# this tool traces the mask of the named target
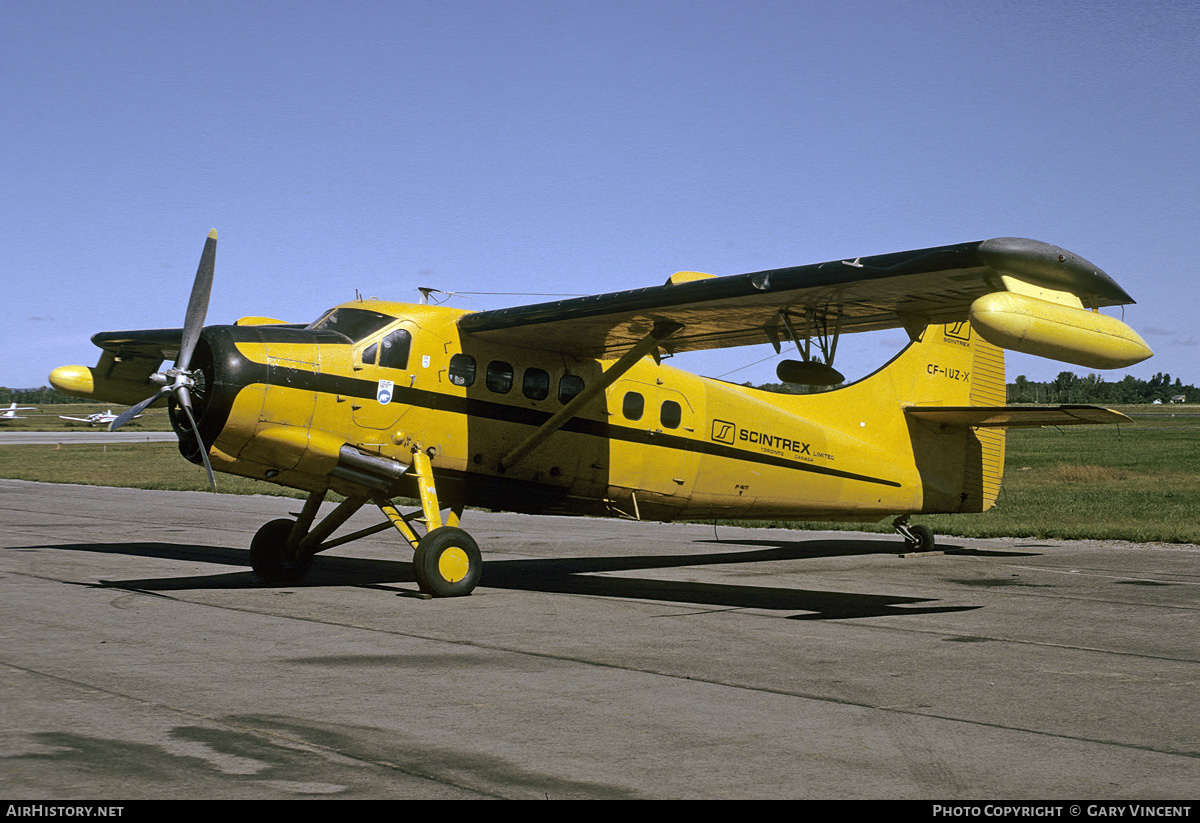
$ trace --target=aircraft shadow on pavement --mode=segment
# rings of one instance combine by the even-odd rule
[[[896,554],[896,541],[821,541],[716,541],[725,544],[763,544],[765,548],[691,554],[545,558],[508,560],[486,559],[480,589],[491,588],[660,601],[727,609],[745,608],[800,612],[789,619],[821,620],[970,611],[980,606],[936,606],[930,598],[765,586],[612,576],[616,573],[799,560],[848,555]],[[412,596],[417,593],[409,559],[386,560],[318,555],[306,580],[286,587],[352,586],[370,588],[391,584],[413,584],[413,591],[398,592],[390,586],[383,590]],[[249,551],[242,549],[156,542],[152,543],[90,543],[13,547],[13,550],[50,549],[104,553],[247,567]],[[93,585],[154,594],[172,591],[271,588],[281,586],[261,583],[249,569],[212,575],[106,580]]]
[[[794,557],[848,556],[881,554],[899,555],[904,549],[898,538],[874,540],[817,540],[717,539],[695,540],[695,542],[725,545],[758,546],[795,549]],[[1031,544],[1019,546],[1015,549],[976,549],[950,543],[939,542],[935,549],[945,554],[978,556],[983,557],[1013,557],[1040,556],[1042,552],[1024,550],[1031,548],[1048,548]]]

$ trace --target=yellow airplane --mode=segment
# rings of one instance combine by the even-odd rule
[[[49,376],[55,388],[78,397],[132,405],[110,424],[114,431],[151,405],[167,403],[183,456],[207,470],[232,473],[308,492],[297,519],[271,520],[251,540],[251,566],[266,581],[299,581],[316,553],[393,527],[414,550],[414,574],[421,589],[436,596],[468,595],[480,581],[481,557],[476,542],[458,526],[465,507],[651,519],[776,518],[875,521],[889,516],[909,547],[928,550],[935,541],[929,528],[908,522],[914,513],[985,512],[996,500],[1003,472],[1006,428],[1118,421],[1123,415],[1093,406],[1017,407],[1005,405],[1004,347],[1098,369],[1125,367],[1152,355],[1135,331],[1097,309],[1134,302],[1106,273],[1074,254],[1038,241],[1004,238],[724,277],[681,271],[660,286],[490,311],[360,299],[334,307],[307,325],[249,316],[231,325],[204,326],[218,240],[214,229],[206,241],[182,329],[105,332],[91,338],[103,351],[97,367],[61,366]],[[844,381],[833,365],[839,335],[888,328],[905,328],[911,342],[883,368],[851,384],[801,396],[771,393],[690,374],[660,362],[677,352],[770,342],[779,351],[794,344],[799,359],[782,361],[777,374],[786,382],[832,387]],[[382,523],[335,539],[334,532],[368,501],[382,511]],[[329,491],[344,498],[322,518],[317,515]],[[420,499],[420,511],[400,512],[400,497]]]

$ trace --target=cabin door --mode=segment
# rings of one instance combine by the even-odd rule
[[[652,495],[670,496],[685,495],[689,492],[696,472],[696,455],[691,437],[695,427],[695,413],[684,395],[666,387],[631,381],[619,381],[609,392],[610,446],[610,485]]]

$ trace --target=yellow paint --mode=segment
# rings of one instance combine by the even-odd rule
[[[88,398],[92,397],[95,387],[91,370],[87,367],[78,365],[56,367],[50,374],[49,379],[52,385],[60,391],[75,396]],[[145,393],[143,389],[143,398]]]
[[[999,240],[978,244],[980,257],[959,274],[914,273],[912,280],[881,287],[877,306],[873,277],[838,280],[841,267],[861,267],[859,260],[828,264],[831,282],[853,287],[791,286],[779,293],[764,272],[749,281],[753,293],[705,299],[719,289],[684,287],[713,277],[701,272],[674,273],[652,309],[606,309],[578,303],[556,318],[554,308],[525,307],[528,324],[465,334],[458,323],[468,311],[369,299],[343,304],[332,329],[310,334],[265,317],[245,316],[234,327],[208,327],[189,368],[198,417],[213,469],[312,492],[300,529],[307,529],[327,491],[348,499],[304,539],[319,543],[369,499],[414,549],[422,538],[391,501],[400,496],[420,498],[425,534],[458,522],[466,505],[531,513],[603,514],[649,519],[768,518],[870,521],[922,512],[983,512],[995,504],[1003,474],[1005,425],[1036,425],[1037,415],[1005,407],[1004,347],[1096,368],[1121,368],[1151,356],[1144,340],[1121,322],[1084,307],[1127,302],[1125,293],[1083,261],[1033,241]],[[903,327],[914,341],[880,370],[854,383],[812,395],[781,395],[700,377],[659,362],[663,353],[787,339],[780,327],[791,317],[827,317],[834,330]],[[133,405],[177,378],[160,364],[178,355],[180,344],[170,332],[107,334],[97,367],[65,366],[52,371],[51,384],[70,395]],[[438,573],[451,584],[472,578],[469,552],[453,545],[437,557]],[[613,353],[614,360],[580,356],[584,351]],[[1095,422],[1105,415],[1081,415],[1078,422]]]
[[[72,396],[125,405],[133,405],[143,400],[155,391],[157,387],[148,386],[143,380],[150,372],[140,375],[141,380],[122,380],[105,375],[107,370],[98,366],[93,368],[79,365],[57,367],[49,374],[49,381],[56,389]],[[162,399],[151,406],[160,407],[166,405],[166,400]],[[111,362],[112,358],[107,354],[102,359],[102,366],[106,359]]]
[[[1150,354],[1134,332],[1116,320],[1064,303],[1007,290],[976,299],[968,321],[931,326],[884,368],[848,386],[812,395],[780,395],[705,378],[658,363],[653,357],[595,360],[553,351],[494,344],[459,333],[460,309],[372,300],[353,301],[340,307],[377,312],[395,319],[354,343],[272,334],[268,325],[233,345],[227,356],[251,381],[223,389],[231,399],[210,451],[214,469],[313,492],[331,490],[347,497],[371,497],[410,544],[419,537],[371,484],[339,464],[342,446],[412,467],[408,473],[391,479],[396,493],[420,498],[427,531],[443,526],[442,507],[449,508],[452,526],[464,504],[519,511],[632,516],[648,519],[761,518],[872,520],[913,513],[984,511],[995,503],[1003,473],[1004,429],[957,424],[949,417],[906,415],[905,408],[1004,406],[1004,352],[994,344],[1065,358],[1081,354],[1123,363]],[[51,380],[63,391],[104,400],[151,395],[154,385],[124,377],[153,371],[157,364],[123,364],[119,382],[98,376],[98,368],[56,368]],[[400,369],[381,366],[365,354],[398,328],[411,333],[409,360]],[[559,396],[565,379],[599,387],[566,416],[558,414],[572,395]],[[458,365],[464,357],[473,358],[475,379],[467,386]],[[520,449],[549,420],[554,429],[532,448]],[[511,387],[501,392],[494,378],[508,369]],[[459,574],[460,557],[450,554],[447,575]]]
[[[1117,319],[1100,313],[1011,292],[995,292],[979,298],[971,305],[970,318],[973,326],[988,340],[997,346],[1079,365],[1087,368],[1110,369],[1130,366],[1151,357],[1152,351],[1135,331]]]
[[[327,474],[338,464],[338,451],[345,442],[342,438],[311,427],[269,425],[260,428],[240,455],[243,459],[275,466],[279,468],[294,469],[301,467],[303,471],[319,474]]]
[[[395,506],[386,501],[379,501],[379,507],[383,513],[415,551],[419,542],[419,538]]]
[[[691,282],[713,278],[715,275],[707,273],[691,271],[681,271],[675,273],[666,281],[667,285],[677,285],[682,283]]]
[[[1010,292],[1044,301],[1077,308],[1083,308],[1083,302],[1078,296],[1070,292],[1038,285],[1009,274],[1001,273],[1000,278],[1006,289]]]
[[[241,326],[276,325],[283,325],[285,321],[271,318],[256,316],[249,316],[238,319],[234,325]]]
[[[469,571],[470,563],[468,556],[463,549],[452,546],[444,550],[438,558],[438,567],[439,573],[447,582],[454,583],[465,578]]]
[[[354,344],[237,343],[238,356],[289,378],[241,387],[213,447],[218,469],[308,490],[329,488],[345,495],[363,494],[362,487],[330,475],[343,444],[413,466],[406,492],[421,499],[428,530],[441,527],[442,485],[453,495],[449,503],[529,511],[631,514],[647,519],[769,517],[875,520],[901,513],[985,510],[995,501],[1003,466],[1003,431],[939,426],[905,417],[904,406],[1003,406],[1004,376],[1002,352],[980,339],[968,323],[933,326],[882,370],[843,388],[812,395],[779,395],[703,378],[644,357],[515,466],[501,467],[501,459],[562,407],[556,390],[565,375],[594,384],[616,361],[585,360],[537,350],[495,346],[459,335],[455,322],[463,310],[377,301],[358,301],[344,305],[386,313],[397,320]],[[412,351],[404,370],[362,363],[363,350],[401,326],[412,331]],[[470,387],[449,380],[450,360],[461,353],[475,358],[476,376]],[[487,388],[487,370],[493,361],[513,367],[512,388],[504,394]],[[544,398],[526,396],[523,380],[528,369],[544,371],[550,386]],[[374,395],[381,378],[395,382],[396,398],[384,405]],[[629,394],[641,395],[642,414],[631,420],[624,401]]]
[[[418,490],[428,532],[442,527],[438,497],[431,464],[427,455],[419,449],[415,449],[412,455],[412,462],[416,473]]]

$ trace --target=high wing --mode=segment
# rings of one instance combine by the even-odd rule
[[[988,240],[722,277],[703,277],[660,286],[468,314],[458,320],[461,331],[489,342],[562,351],[585,357],[616,357],[629,351],[659,323],[683,325],[661,344],[668,353],[791,340],[788,323],[800,334],[807,319],[828,324],[828,331],[847,333],[904,327],[915,337],[925,325],[964,321],[976,299],[995,292],[1014,291],[1037,295],[1074,295],[1074,305],[1089,309],[1133,303],[1132,298],[1102,270],[1080,257],[1055,246],[1018,237]]]
[[[159,329],[103,332],[93,335],[92,342],[103,350],[98,364],[93,368],[81,366],[63,366],[51,373],[51,382],[57,388],[80,397],[92,397],[94,385],[104,384],[103,400],[132,406],[144,399],[149,384],[148,380],[159,368],[163,361],[177,357],[182,345],[183,329]],[[165,405],[165,398],[161,398],[152,405]]]
[[[105,369],[105,376],[117,380],[140,382],[153,373],[163,361],[177,357],[181,346],[182,329],[159,329],[96,333],[91,339],[93,343],[104,350],[98,370]]]

